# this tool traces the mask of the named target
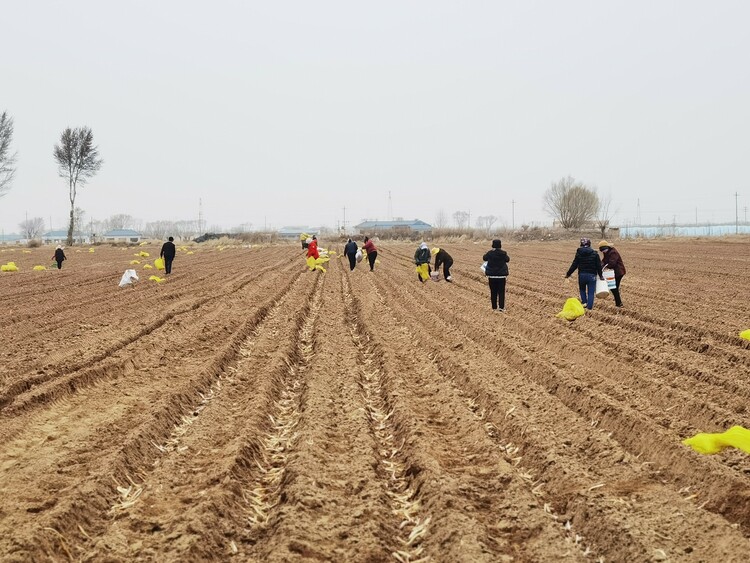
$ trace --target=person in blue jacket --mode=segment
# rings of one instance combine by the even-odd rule
[[[599,255],[595,250],[591,248],[591,241],[587,238],[581,238],[579,247],[576,252],[575,258],[566,274],[566,279],[570,277],[577,268],[578,272],[578,278],[581,302],[590,310],[593,309],[597,277],[603,281],[602,263]]]
[[[344,248],[344,255],[348,258],[350,267],[350,271],[354,270],[356,266],[356,255],[358,248],[357,244],[350,237],[347,243]]]

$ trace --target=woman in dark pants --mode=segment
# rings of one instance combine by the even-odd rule
[[[623,306],[620,294],[620,284],[622,279],[626,273],[625,267],[619,252],[610,244],[606,240],[602,240],[599,244],[599,249],[603,255],[603,268],[613,269],[615,276],[616,287],[610,290],[614,298],[617,307]]]
[[[501,240],[496,239],[492,241],[492,249],[483,256],[483,260],[487,263],[485,270],[485,274],[488,278],[491,296],[491,301],[492,309],[503,313],[505,309],[505,295],[506,279],[509,274],[508,263],[510,259],[507,253],[501,249]]]
[[[62,246],[57,246],[56,250],[55,251],[53,259],[55,260],[57,264],[57,268],[60,269],[62,268],[62,262],[67,259],[66,258]]]
[[[443,267],[443,273],[446,281],[451,282],[452,278],[450,273],[450,269],[453,264],[453,259],[444,249],[435,247],[431,251],[435,258],[435,265],[434,267],[435,271],[439,271],[441,264]]]
[[[368,262],[370,267],[370,271],[374,271],[374,267],[376,259],[378,254],[377,249],[372,241],[368,237],[364,237],[364,243],[363,248],[367,255]]]
[[[597,252],[591,248],[591,241],[587,238],[581,238],[579,248],[577,249],[575,257],[565,277],[569,278],[576,269],[578,270],[578,276],[580,296],[581,301],[588,310],[593,309],[597,276],[603,281],[602,264]]]
[[[354,270],[356,266],[356,256],[358,248],[356,243],[350,238],[345,246],[344,251],[345,256],[349,259],[350,271]]]

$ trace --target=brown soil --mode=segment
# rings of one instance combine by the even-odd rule
[[[454,258],[455,283],[419,283],[411,260],[414,244],[383,243],[375,273],[360,265],[353,273],[336,257],[325,274],[306,272],[297,248],[202,248],[193,255],[178,254],[173,275],[163,285],[148,281],[149,270],[133,289],[116,286],[136,249],[98,248],[95,253],[71,251],[62,271],[31,272],[32,265],[49,263],[48,249],[3,251],[0,261],[16,260],[21,272],[0,274],[0,338],[0,560],[163,561],[213,560],[272,561],[750,561],[750,460],[738,450],[702,457],[680,443],[697,431],[721,431],[735,424],[748,427],[750,344],[736,335],[750,326],[750,302],[745,294],[750,265],[742,243],[723,241],[625,241],[618,246],[629,270],[623,282],[623,310],[602,299],[588,315],[571,323],[554,317],[577,288],[562,278],[576,250],[574,243],[512,243],[506,314],[491,311],[487,283],[479,270],[484,244],[445,245]]]

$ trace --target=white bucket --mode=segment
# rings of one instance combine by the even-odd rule
[[[595,294],[597,298],[603,298],[607,297],[610,293],[607,282],[598,278],[596,280],[596,285]]]
[[[616,285],[615,274],[613,270],[609,269],[603,269],[603,275],[608,286],[609,290],[616,289]]]

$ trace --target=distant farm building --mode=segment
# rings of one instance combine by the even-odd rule
[[[114,229],[116,230],[111,230],[105,233],[101,238],[104,242],[116,242],[137,243],[141,241],[142,235],[137,231],[129,229]]]
[[[23,235],[19,234],[2,234],[0,237],[0,244],[11,244],[9,245],[21,244],[24,239]]]
[[[300,235],[304,233],[311,236],[319,234],[319,228],[296,226],[285,226],[278,230],[278,236],[282,238],[289,239],[299,239]]]
[[[355,226],[359,234],[367,234],[379,232],[381,233],[386,232],[406,233],[413,232],[426,232],[432,229],[431,225],[418,219],[410,220],[396,219],[398,220],[382,221],[375,220],[373,221],[365,221]]]
[[[41,238],[43,244],[63,244],[67,242],[68,230],[53,230],[42,234]],[[73,244],[86,244],[90,243],[92,238],[90,234],[83,232],[77,231],[73,233]]]

